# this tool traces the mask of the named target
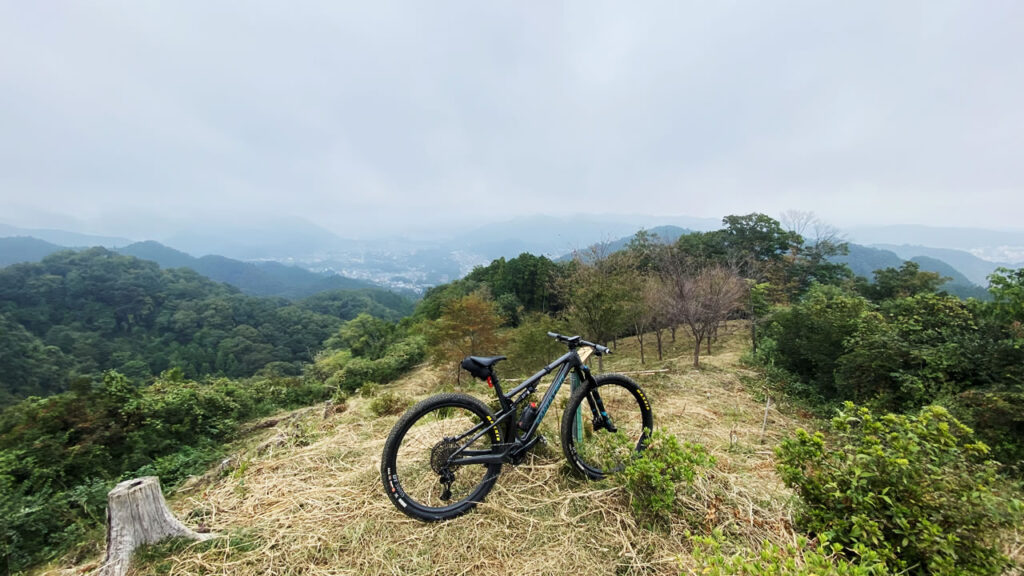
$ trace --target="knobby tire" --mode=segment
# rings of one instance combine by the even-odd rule
[[[571,467],[591,479],[600,479],[623,468],[629,459],[644,449],[653,427],[653,416],[648,398],[641,388],[627,376],[616,374],[605,374],[588,381],[573,393],[563,414],[560,433],[563,452]],[[597,399],[601,399],[613,425],[621,435],[615,436],[606,428],[595,423],[590,404]],[[582,427],[577,424],[577,409],[581,413]]]
[[[494,422],[493,412],[481,401],[469,395],[448,393],[427,398],[409,409],[395,425],[385,443],[381,465],[381,478],[388,496],[399,510],[414,518],[425,521],[439,521],[454,518],[469,511],[489,493],[501,471],[502,464],[480,464],[461,466],[446,466],[447,456],[468,438],[460,443],[453,441],[481,422]],[[491,450],[503,441],[504,432],[492,426],[482,437],[470,446],[470,450]],[[446,489],[441,477],[449,472],[454,479]]]

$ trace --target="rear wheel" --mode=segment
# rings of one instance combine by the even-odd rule
[[[427,399],[414,406],[397,422],[386,441],[382,457],[381,474],[386,492],[397,508],[409,516],[426,521],[438,521],[456,517],[472,509],[492,488],[501,470],[501,464],[456,465],[457,458],[451,458],[457,450],[469,451],[476,454],[489,453],[501,442],[501,434],[496,427],[484,428],[480,425],[494,420],[492,412],[482,401],[464,394],[441,394]],[[470,443],[475,433],[469,433],[476,427],[485,430],[481,437]]]
[[[608,374],[597,377],[575,391],[571,397],[562,418],[561,429],[561,439],[564,454],[572,467],[592,479],[600,479],[611,473],[621,470],[635,454],[644,449],[653,427],[653,416],[648,399],[640,387],[628,377],[617,374]]]

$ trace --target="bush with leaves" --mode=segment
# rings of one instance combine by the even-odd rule
[[[801,429],[777,448],[780,472],[785,483],[795,489],[801,502],[797,523],[810,533],[822,536],[853,551],[867,547],[876,551],[888,570],[922,574],[998,574],[1009,564],[999,545],[1004,531],[1021,518],[1021,502],[1008,496],[998,474],[998,464],[987,459],[988,447],[973,441],[973,432],[939,406],[929,406],[916,415],[888,414],[877,418],[868,410],[848,403],[831,422],[829,443],[822,433],[811,434]]]
[[[508,355],[508,360],[501,365],[500,373],[504,377],[518,376],[527,377],[565,353],[566,348],[563,344],[547,336],[547,332],[565,332],[556,320],[545,314],[539,313],[526,313],[521,317],[519,326],[511,331],[508,343],[502,353]]]
[[[392,391],[387,391],[377,396],[370,402],[369,409],[374,415],[379,417],[398,414],[403,412],[410,406],[411,402],[408,398],[402,396]]]
[[[835,375],[838,359],[847,351],[846,342],[864,326],[882,322],[882,318],[863,297],[845,292],[838,287],[815,285],[800,302],[787,309],[777,311],[761,332],[758,354],[765,362],[785,370],[809,385],[810,389],[794,391],[798,393],[814,394],[819,402],[826,403],[827,399],[842,398],[835,384]]]
[[[386,383],[395,380],[423,359],[425,352],[425,346],[423,338],[419,336],[410,336],[392,344],[377,358],[353,355],[352,351],[347,349],[330,352],[322,352],[317,358],[315,364],[308,369],[308,374],[330,386],[346,392],[351,392],[359,389],[368,382]]]
[[[910,297],[885,301],[880,307],[878,321],[864,324],[844,344],[845,352],[836,362],[835,384],[839,398],[868,403],[886,410],[901,411],[914,410],[940,399],[948,399],[982,379],[977,358],[984,356],[975,320],[967,305],[955,297],[925,293]]]
[[[710,536],[691,536],[691,541],[694,546],[693,557],[699,569],[699,573],[706,576],[883,576],[887,574],[876,553],[862,546],[857,550],[858,562],[854,563],[843,555],[843,546],[830,542],[824,537],[816,541],[810,541],[804,537],[798,537],[795,544],[779,546],[766,541],[759,552],[739,550],[731,554],[723,551],[724,538],[720,530],[714,530]]]
[[[651,435],[644,450],[638,454],[633,453],[634,442],[621,433],[606,436],[605,441],[612,445],[600,448],[606,454],[604,466],[608,468],[622,468],[614,477],[624,485],[634,511],[638,517],[655,522],[665,521],[676,511],[681,488],[691,486],[701,469],[713,467],[716,458],[709,454],[703,445],[680,441],[675,435],[656,429]]]

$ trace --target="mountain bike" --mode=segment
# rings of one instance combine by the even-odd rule
[[[562,415],[560,434],[563,453],[571,467],[590,479],[600,479],[626,466],[621,454],[623,445],[630,455],[643,450],[653,427],[653,416],[646,393],[628,377],[614,373],[594,376],[584,362],[585,356],[611,354],[608,348],[579,338],[548,332],[549,336],[567,345],[569,351],[505,394],[494,368],[506,356],[466,357],[460,366],[495,390],[498,408],[497,413],[476,397],[460,393],[443,393],[428,398],[411,407],[394,426],[385,442],[381,465],[381,478],[388,496],[401,512],[424,521],[442,521],[464,514],[481,502],[493,487],[505,464],[517,465],[543,437],[537,431],[561,386],[570,375],[575,386]],[[543,378],[554,371],[556,375],[539,402],[529,401]]]

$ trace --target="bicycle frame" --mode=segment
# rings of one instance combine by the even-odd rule
[[[469,438],[459,449],[452,453],[449,460],[450,464],[459,465],[507,463],[533,446],[541,438],[535,434],[566,378],[574,371],[583,383],[592,378],[589,369],[582,362],[576,349],[573,348],[504,395],[497,377],[493,376],[487,382],[494,387],[501,408],[492,422],[482,422],[453,441],[460,443]],[[509,428],[512,432],[510,441],[501,443],[502,428],[501,424],[518,413],[518,406],[534,393],[540,380],[557,369],[558,371],[537,407],[538,412],[528,430],[521,434],[516,433],[515,421]],[[465,447],[471,445],[487,433],[492,428],[496,431],[500,443],[490,450],[469,450]],[[494,451],[495,447],[500,448],[499,452]],[[595,400],[600,405],[600,399]],[[603,412],[603,407],[599,408]]]

